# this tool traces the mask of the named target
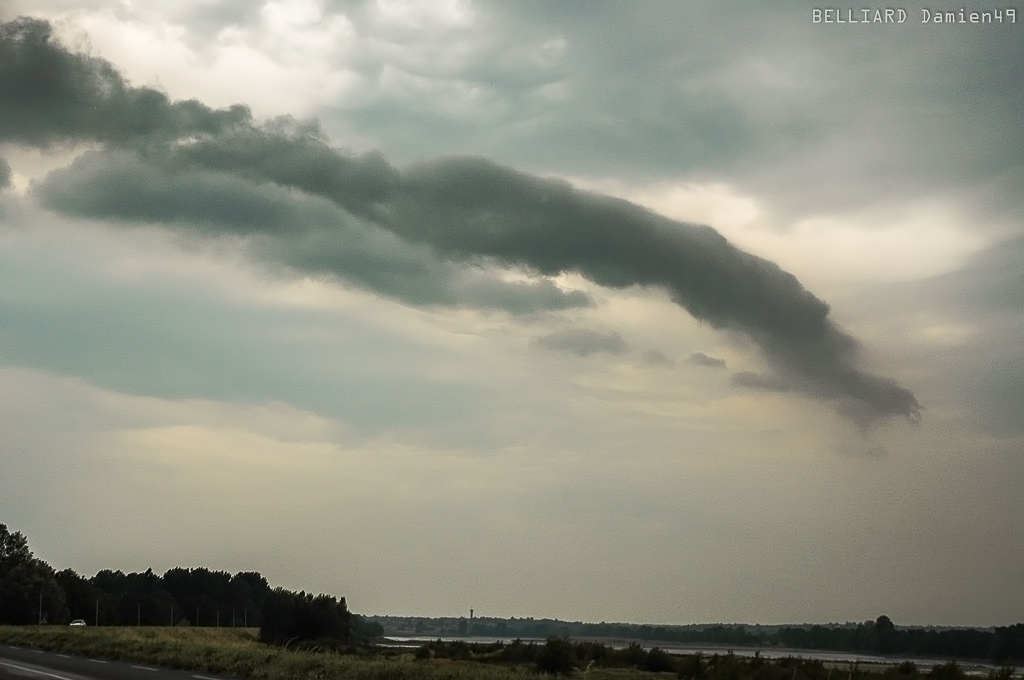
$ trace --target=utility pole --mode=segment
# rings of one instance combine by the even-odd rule
[[[39,625],[42,625],[43,621],[42,610],[42,606],[43,594],[40,590],[39,599],[38,622]]]

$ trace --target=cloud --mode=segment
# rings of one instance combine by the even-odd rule
[[[356,438],[398,431],[438,442],[479,445],[494,440],[494,421],[508,406],[486,380],[472,381],[457,370],[437,370],[437,365],[462,368],[474,359],[449,347],[444,338],[425,341],[415,328],[420,311],[399,305],[363,307],[367,295],[321,285],[346,303],[321,305],[282,296],[297,282],[273,278],[210,253],[180,250],[175,239],[153,232],[125,233],[89,224],[70,225],[41,214],[40,219],[6,235],[0,254],[0,353],[4,365],[36,369],[114,391],[173,400],[201,399],[256,404],[281,402],[346,423]],[[450,426],[453,412],[466,420],[459,428]]]
[[[771,196],[775,207],[801,215],[861,208],[875,202],[898,201],[909,195],[942,195],[991,183],[1000,200],[989,200],[987,208],[1019,207],[1024,185],[1021,120],[1024,92],[1013,84],[1024,63],[1018,27],[1006,21],[985,33],[936,29],[910,20],[896,33],[878,25],[854,34],[811,25],[807,3],[788,1],[750,12],[748,7],[724,3],[698,9],[694,2],[650,3],[630,9],[611,3],[593,3],[584,10],[543,3],[490,3],[488,8],[502,17],[499,25],[516,28],[494,39],[558,36],[566,43],[555,77],[569,95],[554,111],[538,117],[514,93],[502,92],[530,123],[510,132],[502,157],[517,163],[532,163],[572,175],[589,174],[589,168],[615,167],[617,176],[663,179],[727,174],[748,193]],[[609,39],[611,25],[626,35],[644,35],[643,41]],[[575,153],[561,153],[568,138]]]
[[[247,107],[236,106],[216,111],[194,100],[170,102],[165,94],[153,89],[131,87],[110,63],[102,59],[68,51],[55,39],[52,26],[44,20],[23,17],[0,25],[0,141],[12,141],[43,147],[86,139],[117,143],[149,136],[171,139],[198,133],[212,133],[230,126],[248,124],[251,118]]]
[[[893,380],[866,372],[860,366],[857,342],[829,319],[829,307],[776,264],[736,248],[712,228],[669,219],[623,200],[576,189],[566,182],[534,176],[476,157],[446,157],[397,169],[378,154],[352,156],[329,146],[315,125],[282,120],[258,127],[241,105],[216,112],[194,101],[173,103],[152,89],[128,87],[108,62],[71,53],[55,42],[46,22],[19,20],[2,26],[0,46],[0,138],[42,145],[77,137],[111,143],[106,150],[88,155],[36,185],[36,196],[51,209],[82,216],[169,223],[196,233],[271,241],[264,253],[274,253],[284,264],[335,274],[418,303],[468,303],[443,282],[464,275],[466,265],[494,265],[532,272],[542,283],[509,288],[517,294],[533,292],[556,308],[587,303],[583,295],[556,291],[542,279],[573,271],[608,288],[655,287],[666,290],[675,303],[714,328],[746,335],[793,390],[834,403],[863,423],[897,415],[916,421],[921,408],[913,394]],[[25,86],[33,77],[41,80],[38,90]]]
[[[916,420],[920,407],[912,393],[892,380],[867,373],[858,367],[858,343],[829,319],[829,307],[804,288],[795,277],[773,263],[737,249],[712,228],[672,221],[628,202],[575,189],[566,183],[534,177],[475,158],[448,158],[413,166],[405,172],[381,222],[407,239],[425,241],[450,257],[468,258],[485,256],[503,263],[527,266],[548,275],[574,271],[606,287],[654,286],[667,290],[673,301],[716,329],[738,331],[753,340],[777,370],[793,378],[794,388],[822,399],[855,402],[850,406],[868,420],[897,414]]]
[[[644,361],[650,366],[655,367],[672,367],[674,363],[663,351],[654,349],[656,350],[650,350],[644,353],[643,356]]]
[[[883,300],[876,303],[885,310],[913,309],[916,315],[906,318],[901,313],[885,330],[901,344],[903,351],[913,351],[916,346],[929,367],[921,388],[948,403],[971,403],[969,428],[983,423],[988,433],[998,437],[1020,437],[1024,432],[1024,310],[1024,236],[1012,236],[973,256],[959,270],[890,288]],[[936,404],[937,409],[949,406]]]
[[[952,303],[971,316],[988,313],[997,312],[1001,315],[1024,312],[1024,269],[1020,266],[1024,258],[1024,235],[1015,235],[1000,241],[991,247],[977,253],[959,270],[934,277],[910,286],[920,295],[929,295]]]
[[[719,358],[713,357],[701,352],[694,352],[686,359],[686,363],[699,366],[718,368],[726,368],[726,362]]]
[[[597,353],[604,352],[615,354],[622,354],[628,350],[628,346],[619,333],[612,331],[604,332],[581,328],[571,328],[541,336],[534,340],[537,345],[545,348],[569,352],[584,357]]]
[[[4,189],[11,185],[12,175],[10,166],[6,159],[0,156],[0,190]]]
[[[255,255],[308,273],[335,275],[370,290],[414,304],[467,305],[484,309],[500,309],[520,314],[590,305],[590,297],[582,291],[564,291],[548,279],[520,282],[506,282],[485,271],[442,261],[426,246],[403,240],[324,199],[290,190],[275,183],[257,183],[243,176],[185,164],[171,153],[159,153],[152,148],[144,154],[121,149],[85,152],[69,166],[52,172],[34,191],[48,209],[84,217],[136,223],[164,223],[191,234],[218,237],[246,236]]]
[[[733,374],[731,381],[734,385],[756,390],[770,392],[787,392],[792,389],[792,385],[780,377],[748,371],[741,371]]]

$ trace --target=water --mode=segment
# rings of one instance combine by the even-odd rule
[[[903,657],[889,657],[860,653],[823,650],[809,650],[763,647],[743,647],[684,645],[669,643],[659,644],[640,643],[644,650],[656,646],[668,653],[682,655],[701,654],[707,656],[732,652],[735,656],[752,657],[758,654],[765,659],[779,659],[789,657],[818,660],[833,663],[897,665],[908,660],[923,669],[948,663],[949,659],[927,659]],[[388,636],[382,646],[405,647],[417,647],[426,642],[437,640],[445,642],[462,641],[473,644],[510,643],[512,638],[505,637],[434,636]],[[984,675],[998,666],[982,663],[959,663],[967,675]],[[595,640],[615,649],[625,649],[630,643],[626,641]],[[546,638],[525,638],[518,638],[525,643],[533,642],[543,644]],[[1020,675],[1024,668],[1018,667],[1015,674]]]

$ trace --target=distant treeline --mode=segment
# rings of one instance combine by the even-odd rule
[[[409,634],[426,636],[459,634],[501,638],[545,638],[551,636],[578,638],[609,638],[683,644],[703,644],[721,646],[775,647],[856,652],[889,655],[988,660],[998,663],[1024,660],[1024,623],[990,629],[969,629],[906,627],[897,628],[886,615],[873,621],[844,625],[785,626],[781,627],[729,625],[656,626],[616,623],[589,623],[552,620],[479,618],[474,620],[382,617],[370,617],[382,624],[387,634]]]
[[[159,576],[150,569],[143,573],[127,573],[105,569],[87,579],[70,569],[56,571],[44,561],[34,557],[23,534],[9,531],[5,524],[0,524],[0,624],[65,624],[75,619],[82,619],[89,625],[111,625],[134,626],[171,625],[260,627],[262,640],[273,643],[308,640],[344,644],[361,637],[371,637],[382,632],[380,627],[348,612],[345,599],[275,588],[259,572],[239,572],[235,574],[203,568],[171,568]]]
[[[789,647],[869,652],[885,655],[893,654],[909,656],[944,657],[967,659],[985,659],[1000,663],[1011,661],[1024,661],[1024,622],[989,630],[975,629],[940,629],[915,627],[897,628],[887,616],[880,616],[875,622],[869,621],[852,628],[832,628],[821,626],[780,628],[770,642]]]

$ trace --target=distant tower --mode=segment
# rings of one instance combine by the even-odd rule
[[[470,618],[469,631],[470,635],[474,635],[473,622],[474,615],[474,611],[471,607],[470,612]]]

